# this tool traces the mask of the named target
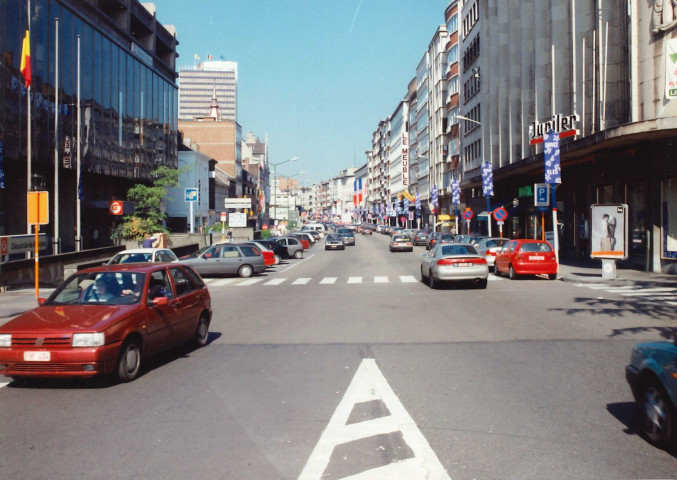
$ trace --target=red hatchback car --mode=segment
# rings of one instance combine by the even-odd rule
[[[143,358],[190,340],[196,348],[207,344],[209,326],[212,314],[210,293],[200,276],[189,266],[180,264],[156,264],[125,264],[97,267],[80,271],[66,279],[48,299],[40,299],[38,307],[13,319],[0,327],[0,374],[10,377],[91,377],[101,374],[110,374],[119,381],[128,382],[137,377]]]
[[[507,273],[511,279],[517,279],[519,275],[526,275],[547,274],[552,281],[557,278],[558,265],[554,250],[549,242],[540,240],[530,239],[514,239],[505,244],[501,251],[496,256],[494,267],[494,274],[499,275],[502,273]]]

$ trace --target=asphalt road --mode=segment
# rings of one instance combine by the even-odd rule
[[[291,260],[252,280],[209,278],[214,314],[209,346],[196,351],[177,349],[147,361],[142,376],[130,384],[110,386],[102,382],[47,381],[9,384],[0,389],[0,477],[16,479],[108,478],[301,479],[591,479],[669,478],[677,476],[677,456],[655,449],[637,434],[637,415],[623,374],[632,346],[637,341],[661,338],[677,323],[658,298],[653,303],[540,277],[517,281],[492,278],[486,290],[452,287],[432,291],[419,281],[418,255],[426,250],[418,246],[413,253],[388,253],[386,236],[357,236],[357,246],[326,253],[319,244],[301,261]]]

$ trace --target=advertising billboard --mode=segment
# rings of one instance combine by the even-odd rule
[[[592,225],[591,238],[591,258],[626,259],[628,255],[628,208],[626,204],[598,204],[591,206],[591,221]]]

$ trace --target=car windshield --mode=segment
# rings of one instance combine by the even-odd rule
[[[125,272],[94,272],[78,274],[70,277],[56,289],[53,293],[42,305],[44,306],[110,304],[121,305],[134,304],[140,301],[140,293],[145,282],[145,274],[141,273],[124,271]]]
[[[347,228],[339,228],[337,232],[337,233],[342,234],[353,234],[353,232],[351,229]]]
[[[539,243],[533,242],[535,243],[523,243],[520,248],[520,252],[535,253],[548,252],[552,251],[551,247],[546,243]]]
[[[464,245],[450,245],[441,247],[441,255],[460,255],[477,254],[477,252],[472,246]]]
[[[152,262],[152,252],[142,252],[130,253],[124,252],[116,255],[111,259],[110,264],[136,263],[147,262]]]
[[[327,236],[327,241],[342,241],[342,237],[338,235],[333,234]]]
[[[204,253],[206,251],[212,247],[210,246],[205,246],[194,252],[189,255],[189,257],[198,257]]]

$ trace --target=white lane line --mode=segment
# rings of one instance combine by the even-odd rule
[[[671,288],[668,287],[664,288],[648,288],[632,292],[622,293],[623,296],[646,296],[657,293],[665,294],[669,294],[677,292],[677,288]]]
[[[607,288],[610,286],[606,284],[602,284],[582,283],[578,283],[574,286],[580,287],[591,288],[595,289],[596,288]]]
[[[488,281],[504,281],[508,279],[494,275],[490,275],[487,277]]]
[[[400,279],[402,283],[414,283],[418,282],[418,278],[417,280],[414,276],[408,275],[403,275],[405,276],[400,276]]]
[[[389,280],[387,276],[375,276],[374,278],[374,282],[377,283],[389,283]]]
[[[358,284],[362,283],[362,277],[349,277],[347,283],[350,284]]]
[[[9,382],[0,382],[0,388],[2,388],[9,384]]]
[[[301,277],[292,282],[292,285],[304,285],[308,284],[311,279],[312,278]]]
[[[262,285],[273,285],[273,286],[282,284],[284,282],[288,279],[284,278],[274,278],[276,279],[272,279],[267,282],[266,282]]]
[[[260,282],[264,280],[260,278],[251,278],[246,280],[245,280],[237,284],[236,286],[240,287],[243,286],[249,286]]]
[[[324,285],[329,284],[333,284],[336,282],[337,278],[338,277],[324,277],[319,283]]]
[[[227,285],[232,283],[236,281],[236,279],[234,278],[231,278],[227,279],[209,279],[205,280],[205,282],[208,286],[213,287],[218,287]]]

